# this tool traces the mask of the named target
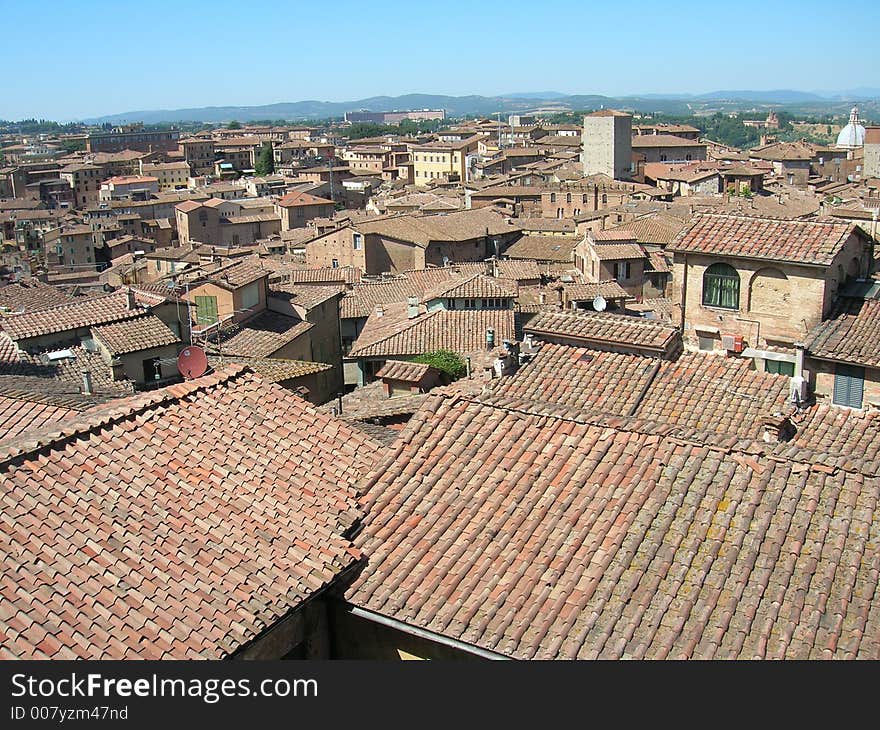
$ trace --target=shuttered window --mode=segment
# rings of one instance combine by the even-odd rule
[[[195,301],[197,309],[197,322],[201,325],[207,325],[215,323],[218,319],[217,297],[213,296],[196,296]]]
[[[849,365],[837,364],[835,374],[833,400],[834,404],[856,408],[862,408],[864,384],[864,368]]]

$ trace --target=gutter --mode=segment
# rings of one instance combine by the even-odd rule
[[[345,609],[353,615],[399,631],[415,637],[453,648],[484,659],[495,660],[510,660],[511,657],[495,652],[483,649],[429,630],[419,628],[369,610],[346,604]]]

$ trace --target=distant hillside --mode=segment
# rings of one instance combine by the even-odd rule
[[[443,108],[449,116],[488,115],[525,112],[547,104],[560,109],[583,110],[603,108],[619,108],[641,113],[654,113],[682,115],[700,112],[728,111],[745,108],[749,105],[802,105],[811,111],[824,109],[838,111],[835,107],[848,97],[843,93],[823,97],[815,93],[788,90],[766,91],[720,91],[697,95],[652,94],[615,97],[596,95],[565,95],[554,92],[516,92],[506,95],[489,97],[476,95],[458,96],[423,94],[409,94],[395,97],[379,96],[349,102],[331,102],[310,100],[255,106],[225,106],[161,110],[139,110],[82,120],[91,124],[139,122],[151,124],[189,121],[193,122],[224,123],[234,120],[242,122],[273,119],[306,120],[340,118],[348,111],[385,111]],[[872,89],[863,89],[865,94]]]

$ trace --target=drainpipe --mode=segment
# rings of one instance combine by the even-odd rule
[[[688,267],[687,254],[684,254],[683,259],[683,270],[681,290],[680,301],[680,310],[681,308],[679,328],[682,334],[684,333],[686,320],[685,316],[686,308],[687,287],[688,275]]]
[[[450,647],[485,659],[496,660],[509,660],[509,657],[499,653],[483,649],[431,631],[419,628],[374,612],[354,606],[347,606],[347,610],[353,615],[428,641]]]

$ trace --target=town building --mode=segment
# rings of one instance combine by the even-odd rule
[[[632,129],[632,115],[612,110],[601,110],[584,116],[581,159],[584,177],[599,174],[605,175],[614,180],[628,179],[631,175],[633,142]]]
[[[723,351],[759,357],[776,347],[788,351],[787,361],[794,362],[794,346],[831,313],[839,292],[847,283],[867,275],[870,265],[870,240],[863,230],[850,223],[807,220],[783,220],[740,215],[698,214],[691,225],[684,229],[669,246],[674,258],[673,299],[679,309],[679,323],[689,346],[707,351]]]

